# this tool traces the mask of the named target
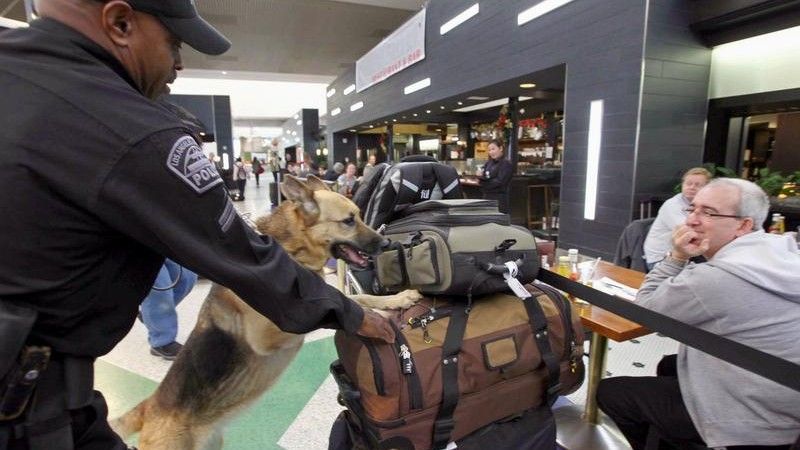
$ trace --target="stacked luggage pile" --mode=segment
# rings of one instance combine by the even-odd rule
[[[550,408],[556,397],[577,390],[583,379],[583,333],[578,315],[571,310],[569,300],[547,285],[532,284],[539,270],[535,241],[528,230],[511,225],[508,215],[499,213],[495,201],[462,199],[457,173],[451,167],[431,162],[403,162],[374,171],[375,178],[363,181],[366,191],[356,198],[369,225],[382,231],[392,244],[375,259],[373,268],[359,277],[373,293],[380,294],[415,288],[427,297],[409,310],[395,312],[390,319],[398,331],[395,344],[381,343],[338,332],[334,340],[340,358],[330,367],[340,389],[339,400],[347,409],[339,416],[332,433],[331,448],[423,450],[445,448],[453,442],[460,449],[555,449],[555,424]]]

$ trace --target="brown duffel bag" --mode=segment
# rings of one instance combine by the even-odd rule
[[[442,448],[482,427],[542,405],[552,404],[557,396],[571,393],[579,387],[583,379],[583,331],[578,314],[573,312],[569,301],[555,289],[541,285],[525,285],[533,296],[525,300],[506,294],[493,294],[478,298],[470,306],[459,300],[449,302],[440,298],[427,298],[408,310],[395,312],[390,319],[397,327],[397,341],[392,345],[338,332],[334,341],[340,358],[330,367],[340,389],[339,401],[350,409],[351,424],[372,448],[410,450]]]

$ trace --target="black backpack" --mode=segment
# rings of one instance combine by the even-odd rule
[[[460,185],[457,170],[453,167],[434,161],[409,161],[396,164],[383,170],[379,180],[370,191],[366,183],[363,187],[365,196],[369,195],[369,200],[362,212],[365,223],[375,229],[392,220],[401,211],[413,204],[428,200],[451,199],[462,199],[463,195]]]

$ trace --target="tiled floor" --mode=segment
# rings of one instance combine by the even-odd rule
[[[321,330],[307,335],[306,343],[296,359],[284,374],[278,384],[252,407],[229,425],[225,437],[225,449],[234,450],[294,449],[299,450],[326,449],[330,426],[341,408],[336,401],[337,389],[328,372],[328,364],[336,358],[331,331]],[[108,400],[111,417],[115,417],[133,406],[152,392],[168,370],[170,363],[149,354],[144,326],[137,321],[130,333],[114,350],[99,361],[96,370],[96,384]],[[608,375],[652,375],[662,355],[676,352],[677,342],[655,335],[650,335],[631,342],[611,343],[607,368]],[[178,308],[180,326],[178,340],[183,342],[193,327],[197,314],[210,286],[209,281],[201,280]],[[256,188],[252,179],[248,184],[245,201],[236,204],[238,211],[258,216],[269,211],[268,183],[262,178],[262,186]],[[585,387],[566,398],[582,406],[585,396]],[[335,276],[328,276],[328,282],[335,283]]]

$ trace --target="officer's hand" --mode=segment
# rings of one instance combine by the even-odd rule
[[[369,309],[364,309],[364,318],[360,327],[357,332],[358,335],[369,338],[378,339],[390,343],[394,343],[395,339],[395,332],[388,320],[376,312]]]

